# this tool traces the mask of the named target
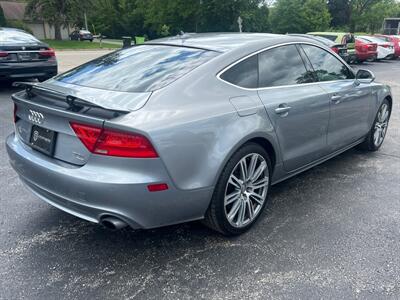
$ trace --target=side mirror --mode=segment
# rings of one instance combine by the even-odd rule
[[[370,71],[369,70],[359,69],[356,74],[356,80],[361,83],[372,83],[375,79],[375,75]]]

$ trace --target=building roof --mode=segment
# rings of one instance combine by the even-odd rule
[[[0,5],[2,8],[6,19],[9,20],[24,20],[25,18],[25,11],[27,4],[25,3],[18,2],[4,1],[0,1]]]

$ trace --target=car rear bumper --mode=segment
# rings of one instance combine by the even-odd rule
[[[375,52],[369,52],[363,53],[357,52],[357,60],[360,61],[365,61],[371,59],[376,59],[377,55],[377,53]]]
[[[43,62],[29,62],[7,63],[0,63],[0,79],[7,80],[26,78],[49,78],[57,75],[58,69],[56,61],[45,61]]]
[[[152,228],[184,222],[203,218],[212,194],[212,188],[183,191],[175,188],[160,159],[152,159],[145,163],[137,164],[137,168],[131,168],[128,161],[124,164],[116,164],[104,157],[94,155],[84,166],[78,167],[53,159],[34,150],[19,140],[13,133],[7,138],[6,145],[11,164],[27,187],[42,199],[54,206],[73,215],[89,221],[99,223],[102,218],[109,216],[119,217],[133,228]],[[169,189],[161,192],[149,192],[147,188],[149,183],[168,183]]]

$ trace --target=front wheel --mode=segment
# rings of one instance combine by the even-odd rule
[[[371,151],[377,151],[382,145],[386,136],[387,131],[391,113],[391,107],[389,102],[386,98],[381,105],[376,116],[374,123],[371,129],[364,142],[360,146],[361,149]]]
[[[271,165],[268,153],[258,144],[250,143],[239,149],[230,159],[226,165],[218,181],[209,207],[206,213],[204,223],[209,227],[225,235],[238,235],[245,232],[254,224],[261,214],[265,206],[270,185]]]

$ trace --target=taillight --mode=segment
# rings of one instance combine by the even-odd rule
[[[334,52],[338,54],[339,53],[339,49],[335,47],[333,47],[330,49]]]
[[[10,54],[8,52],[4,51],[0,51],[0,57],[6,57]]]
[[[54,49],[50,49],[52,48],[45,50],[43,50],[39,51],[39,55],[45,57],[53,57],[55,56],[55,52]]]
[[[147,138],[139,134],[134,133],[130,133],[106,129],[89,125],[80,124],[71,122],[71,126],[78,137],[90,152],[101,155],[122,157],[139,158],[155,158],[159,156]]]

